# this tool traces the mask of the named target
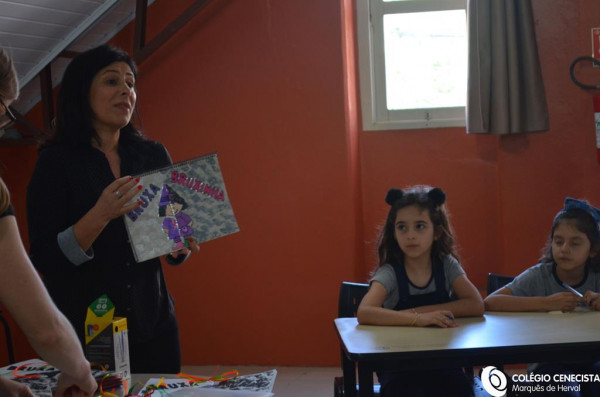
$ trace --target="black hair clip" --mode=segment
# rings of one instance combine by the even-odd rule
[[[400,189],[393,188],[388,191],[386,195],[385,200],[388,205],[392,205],[403,197],[404,193],[401,189]]]
[[[441,188],[436,187],[432,189],[427,193],[428,196],[436,206],[440,206],[445,203],[446,198],[446,194],[444,192]]]

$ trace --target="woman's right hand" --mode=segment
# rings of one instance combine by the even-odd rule
[[[413,325],[422,327],[427,326],[437,326],[443,328],[453,328],[458,326],[455,321],[452,312],[445,310],[436,311],[423,313],[415,313],[418,314],[417,322]]]
[[[116,180],[105,188],[102,193],[95,206],[97,213],[107,222],[119,217],[137,208],[141,203],[138,199],[132,203],[127,204],[139,194],[144,186],[138,185],[140,179],[129,176],[125,176]]]
[[[90,372],[85,375],[83,379],[75,379],[63,373],[60,374],[59,377],[54,395],[56,397],[90,397],[94,395],[98,387],[97,383],[90,371]]]

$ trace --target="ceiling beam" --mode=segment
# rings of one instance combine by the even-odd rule
[[[136,0],[135,18],[134,27],[134,55],[136,54],[145,47],[147,16],[147,0]]]
[[[164,28],[161,32],[156,35],[154,39],[137,51],[134,55],[135,62],[139,64],[145,60],[177,32],[198,13],[202,10],[214,0],[196,0],[193,4],[186,9],[180,16]],[[136,17],[136,23],[137,21],[137,15]]]

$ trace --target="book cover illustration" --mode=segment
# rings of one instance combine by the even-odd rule
[[[192,237],[198,244],[237,232],[239,228],[228,197],[218,160],[217,153],[213,153],[136,176],[140,178],[140,183],[143,187],[142,192],[137,199],[143,203],[139,207],[125,215],[125,222],[136,260],[140,262],[179,250],[189,245],[188,240]]]
[[[9,379],[25,384],[31,391],[35,397],[53,397],[53,392],[56,388],[60,372],[57,368],[38,358],[28,360],[11,364],[5,367],[0,368],[0,376]],[[122,378],[112,372],[106,371],[100,368],[91,368],[92,376],[102,385],[104,390],[120,389],[123,384]]]
[[[264,397],[273,396],[273,390],[278,370],[274,369],[264,372],[245,375],[239,375],[231,379],[221,382],[208,381],[196,384],[191,384],[184,379],[180,378],[165,379],[155,378],[150,378],[142,388],[138,394],[143,395],[158,384],[163,386],[157,390],[164,394],[182,397],[214,397],[226,396],[237,397]]]

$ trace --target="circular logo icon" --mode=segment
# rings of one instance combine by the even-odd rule
[[[501,397],[506,395],[507,389],[507,379],[505,374],[494,366],[488,366],[483,368],[481,374],[481,379],[483,387],[491,396],[496,397]]]

